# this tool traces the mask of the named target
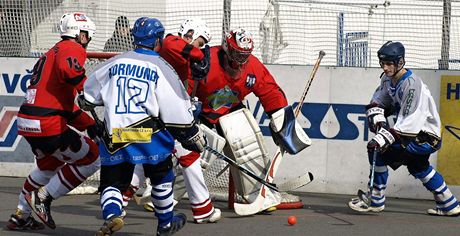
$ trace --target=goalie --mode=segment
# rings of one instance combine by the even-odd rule
[[[192,93],[193,88],[197,87],[196,96],[202,103],[202,111],[199,115],[201,122],[207,126],[215,129],[227,139],[226,152],[239,164],[264,178],[270,162],[259,127],[254,118],[242,103],[244,98],[251,93],[258,97],[265,111],[271,119],[270,126],[274,140],[282,149],[292,154],[296,154],[311,144],[310,140],[299,124],[295,120],[292,108],[288,103],[284,93],[268,70],[256,57],[251,54],[254,47],[252,35],[244,29],[238,29],[227,33],[221,46],[214,46],[210,48],[210,68],[206,80],[189,80],[188,92]],[[251,203],[260,191],[262,185],[233,168],[231,170],[237,193]],[[280,194],[273,191],[271,195],[271,204],[264,204],[263,210],[280,203]]]

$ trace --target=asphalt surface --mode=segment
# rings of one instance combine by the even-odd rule
[[[176,207],[177,211],[185,213],[189,219],[188,223],[175,235],[244,235],[257,236],[280,235],[339,235],[343,236],[376,235],[432,236],[436,235],[449,236],[460,236],[460,217],[440,217],[430,216],[425,214],[426,209],[434,206],[434,201],[387,198],[386,208],[384,212],[363,214],[354,212],[347,207],[347,203],[351,196],[345,195],[328,195],[313,193],[295,193],[300,196],[304,204],[303,209],[289,210],[278,210],[268,215],[258,215],[246,217],[240,217],[226,207],[226,202],[216,202],[215,206],[222,209],[222,219],[216,224],[192,224],[192,214],[187,200],[184,200]],[[74,195],[60,198],[54,201],[52,205],[52,213],[57,225],[56,230],[48,229],[37,231],[15,232],[0,228],[0,236],[59,235],[71,236],[88,235],[93,235],[103,222],[100,208],[98,195]],[[157,223],[153,213],[144,211],[143,207],[132,202],[128,207],[128,214],[125,220],[125,228],[113,235],[154,235]],[[16,208],[18,195],[25,178],[18,178],[0,177],[0,223],[3,227]],[[287,218],[292,215],[297,216],[297,224],[290,226],[287,222]]]

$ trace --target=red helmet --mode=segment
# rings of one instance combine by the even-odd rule
[[[238,30],[233,30],[226,34],[226,36],[223,42],[222,46],[228,57],[232,62],[236,62],[237,64],[242,65],[246,63],[254,47],[253,39],[251,33],[243,29],[236,29]]]

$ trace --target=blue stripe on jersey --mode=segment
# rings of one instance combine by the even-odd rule
[[[165,130],[163,130],[152,135],[152,139],[150,143],[137,143],[131,144],[126,147],[119,150],[112,155],[107,151],[104,144],[100,144],[99,146],[101,165],[116,165],[125,162],[129,162],[133,164],[157,164],[163,161],[172,154],[174,147],[174,140],[170,133]]]

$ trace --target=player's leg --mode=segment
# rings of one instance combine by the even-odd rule
[[[173,190],[172,186],[174,181],[173,164],[172,164],[171,156],[156,165],[147,164],[143,164],[145,175],[150,179],[152,187],[151,196],[155,209],[155,215],[158,220],[157,235],[170,235],[180,230],[186,224],[186,216],[181,213],[174,215],[173,210]]]
[[[374,178],[373,189],[371,195],[371,200],[369,205],[365,202],[359,198],[353,198],[348,204],[350,208],[356,211],[363,212],[368,212],[370,211],[375,212],[379,212],[384,210],[385,204],[385,191],[387,186],[388,176],[388,169],[386,164],[384,161],[384,156],[391,155],[396,155],[393,150],[389,150],[383,155],[379,153],[377,156],[376,162],[374,170]],[[373,151],[368,151],[368,157],[370,165],[372,165]],[[372,168],[370,168],[369,179],[371,175]]]
[[[34,140],[32,146],[41,151],[65,164],[60,167],[56,174],[52,176],[47,184],[37,190],[25,195],[26,200],[41,220],[48,226],[53,229],[56,227],[51,215],[51,204],[52,200],[57,199],[66,194],[79,185],[98,170],[100,166],[100,162],[98,158],[99,153],[97,145],[93,141],[87,137],[80,135],[71,129],[60,135],[48,138],[40,138],[40,140]],[[39,163],[42,161],[37,159],[37,165],[41,170],[56,169],[52,166],[48,166],[50,162]]]
[[[200,154],[198,153],[189,151],[183,148],[180,143],[176,143],[176,147],[179,165],[182,167],[182,174],[186,191],[187,191],[192,210],[195,223],[214,223],[221,219],[221,211],[213,206],[208,189],[205,182],[200,162]]]
[[[122,193],[124,191],[129,187],[134,171],[134,164],[123,162],[115,165],[102,165],[100,173],[100,185],[99,190],[101,194],[100,200],[101,204],[102,214],[104,221],[103,225],[96,233],[97,236],[101,236],[110,235],[114,232],[118,231],[122,228],[124,224],[122,212],[122,204],[123,200]]]
[[[416,155],[407,153],[408,157],[410,161],[407,166],[410,173],[412,175],[418,179],[422,182],[426,189],[432,192],[436,203],[436,209],[428,209],[427,213],[431,215],[448,216],[456,216],[460,215],[460,207],[458,202],[455,196],[451,192],[444,180],[441,174],[434,169],[429,163],[429,154],[425,155]]]
[[[42,186],[49,182],[49,180],[57,171],[64,163],[50,156],[45,155],[40,151],[33,150],[36,156],[37,160],[37,164],[43,168],[42,171],[38,166],[34,168],[25,181],[21,192],[19,195],[19,200],[16,212],[12,214],[6,226],[8,230],[33,230],[44,229],[44,224],[39,222],[35,220],[31,214],[32,210],[25,198],[25,195],[37,190]]]
[[[137,166],[136,164],[134,171],[130,185],[123,193],[123,207],[127,207],[129,202],[133,198],[135,194],[139,189],[141,185],[145,180],[143,169],[142,165],[138,164]]]

